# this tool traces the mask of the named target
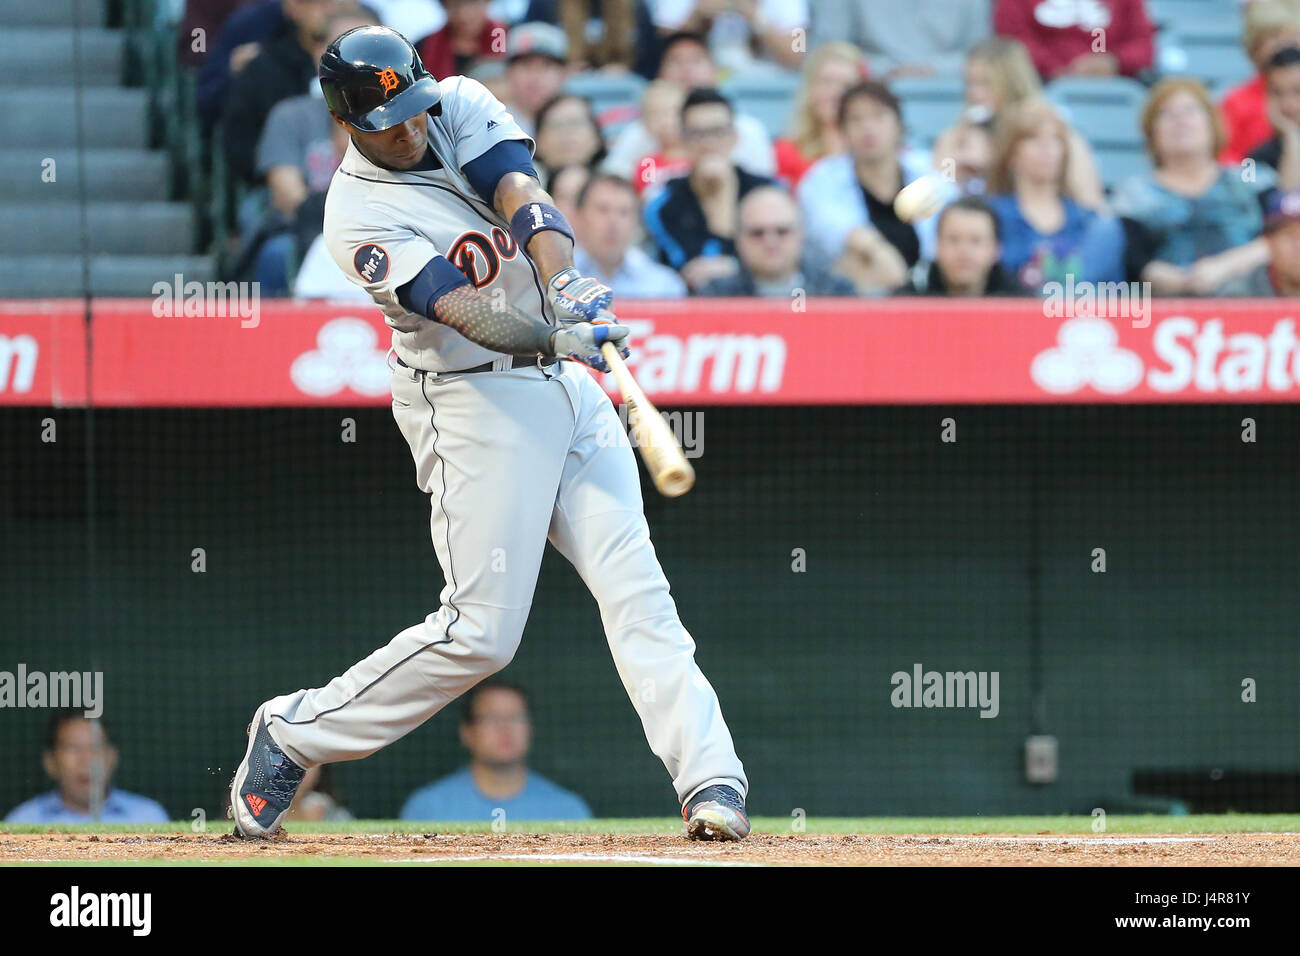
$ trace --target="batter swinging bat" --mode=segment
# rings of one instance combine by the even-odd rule
[[[616,378],[625,404],[628,410],[628,420],[635,440],[655,486],[665,497],[679,497],[694,487],[695,474],[680,445],[658,410],[648,399],[631,374],[614,345],[606,342],[602,347],[602,353]]]

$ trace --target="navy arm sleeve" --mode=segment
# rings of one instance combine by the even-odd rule
[[[510,172],[521,172],[535,179],[538,178],[527,144],[518,140],[507,140],[496,144],[482,154],[464,165],[462,171],[475,191],[489,206],[493,205],[496,187],[503,176]]]
[[[398,288],[396,292],[400,304],[410,312],[436,320],[433,306],[439,297],[456,288],[469,284],[469,279],[444,256],[434,256],[413,279]]]

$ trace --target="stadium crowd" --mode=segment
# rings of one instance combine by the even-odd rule
[[[330,39],[360,24],[382,23],[407,34],[436,78],[462,72],[488,85],[536,141],[536,171],[576,229],[578,267],[608,283],[619,297],[849,295],[1036,295],[1050,282],[1147,282],[1155,295],[1295,295],[1300,284],[1300,0],[1223,0],[1241,9],[1241,42],[1256,74],[1216,98],[1201,78],[1162,70],[1148,0],[911,0],[905,17],[887,0],[242,0],[188,0],[179,34],[184,44],[197,24],[216,37],[202,56],[185,46],[180,56],[198,71],[197,108],[239,197],[230,278],[257,279],[265,296],[364,297],[338,270],[320,241],[324,194],[347,145],[346,133],[332,122],[315,81],[316,62]],[[1092,144],[1050,94],[1054,85],[1080,80],[1146,85],[1138,122],[1148,163],[1145,169],[1106,184]],[[964,98],[932,145],[909,137],[908,104],[895,88],[917,78],[943,76],[962,84]],[[793,89],[783,137],[722,90],[783,76]],[[943,202],[938,214],[909,223],[893,207],[901,188],[930,176]],[[639,101],[598,108],[579,91],[640,76]]]

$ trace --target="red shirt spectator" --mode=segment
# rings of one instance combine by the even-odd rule
[[[1227,136],[1227,142],[1218,157],[1220,162],[1228,164],[1238,164],[1256,148],[1272,137],[1274,131],[1268,116],[1266,86],[1262,76],[1258,76],[1234,88],[1223,97],[1219,108]]]
[[[419,54],[426,69],[438,80],[454,75],[464,74],[477,58],[496,58],[504,56],[507,27],[490,19],[487,14],[488,4],[482,0],[452,0],[444,4],[448,20],[441,29],[427,37],[417,45]]]
[[[1017,39],[1024,44],[1041,76],[1047,81],[1061,75],[1134,75],[1151,66],[1153,59],[1153,27],[1146,13],[1143,0],[998,0],[993,29],[1000,35]]]

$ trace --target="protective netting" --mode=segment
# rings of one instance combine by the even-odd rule
[[[645,485],[651,530],[702,667],[717,688],[752,785],[751,810],[765,815],[972,814],[1209,810],[1300,810],[1300,596],[1300,410],[1295,406],[888,407],[700,409],[704,424],[696,490],[670,502]],[[433,609],[442,584],[408,450],[386,410],[96,410],[0,410],[0,670],[103,671],[107,724],[122,754],[116,785],[159,799],[175,819],[217,815],[252,709],[269,696],[323,683]],[[608,655],[595,606],[573,569],[549,549],[522,648],[505,674],[531,689],[535,732],[531,766],[587,798],[598,816],[667,815],[675,810],[669,779],[647,744]],[[411,790],[464,764],[453,711],[447,711],[371,759],[334,768],[342,801],[360,817],[393,818]],[[48,710],[0,709],[0,813],[44,788],[40,741]],[[894,706],[921,702],[928,671],[966,673],[995,698],[969,706]],[[1024,743],[1033,734],[1056,739],[1054,780],[1027,782]],[[920,666],[923,688],[904,687],[896,677]],[[1242,442],[1243,418],[1255,420],[1256,441]],[[347,419],[355,419],[355,442],[342,441]],[[957,703],[946,680],[939,702]]]

